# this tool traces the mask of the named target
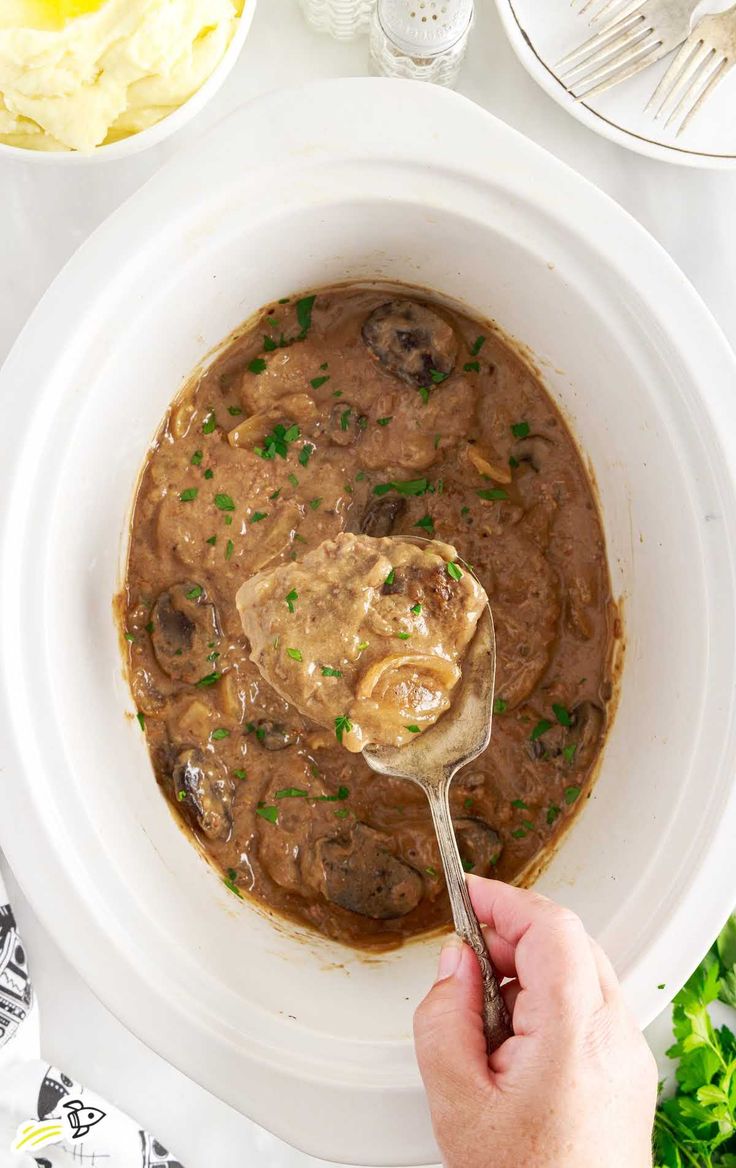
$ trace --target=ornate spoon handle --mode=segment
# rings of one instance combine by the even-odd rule
[[[448,800],[448,782],[425,788],[440,849],[456,932],[460,938],[472,948],[478,959],[483,981],[483,1007],[484,1029],[489,1054],[493,1053],[503,1042],[513,1034],[510,1018],[500,991],[499,982],[489,955],[482,929],[471,903],[453,829]]]

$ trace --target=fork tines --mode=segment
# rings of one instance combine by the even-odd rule
[[[631,76],[662,55],[663,43],[640,5],[627,4],[628,11],[622,16],[617,13],[606,25],[558,63],[562,83],[579,97],[592,95]]]
[[[681,134],[707,99],[711,92],[733,66],[734,61],[703,40],[691,37],[680,49],[652,95],[645,109],[654,109],[655,120],[665,117],[665,129],[680,118],[677,135]]]

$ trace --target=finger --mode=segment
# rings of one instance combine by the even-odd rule
[[[590,946],[596,966],[603,995],[607,1003],[618,999],[622,993],[619,980],[613,966],[605,952],[595,939],[589,938]]]
[[[543,1022],[568,1021],[587,1016],[602,1005],[603,993],[597,967],[588,938],[581,921],[574,913],[535,893],[496,881],[468,876],[468,887],[471,899],[480,920],[491,925],[493,931],[513,950],[515,973],[522,988],[531,991],[524,999],[524,1010],[519,1020],[524,1027],[536,1028]]]
[[[434,1119],[438,1121],[436,1110],[446,1108],[469,1094],[482,1091],[488,1085],[489,1075],[482,1017],[482,982],[477,959],[469,947],[454,936],[446,942],[441,953],[437,980],[414,1014],[414,1036],[418,1063],[428,1095]]]
[[[521,991],[521,987],[515,978],[504,983],[500,987],[501,993],[513,1024],[513,1018],[514,1010],[518,996]]]
[[[516,977],[515,949],[512,945],[498,934],[492,925],[483,925],[482,929],[493,965],[497,972],[504,977]]]

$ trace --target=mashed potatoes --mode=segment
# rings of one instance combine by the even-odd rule
[[[0,5],[0,142],[37,150],[91,150],[96,146],[133,134],[157,122],[189,98],[216,68],[232,38],[243,0],[9,0],[8,6]]]

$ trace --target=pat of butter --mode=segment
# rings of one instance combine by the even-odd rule
[[[57,30],[64,27],[71,19],[99,10],[107,0],[3,0],[0,4],[0,28],[29,28],[41,30]]]

